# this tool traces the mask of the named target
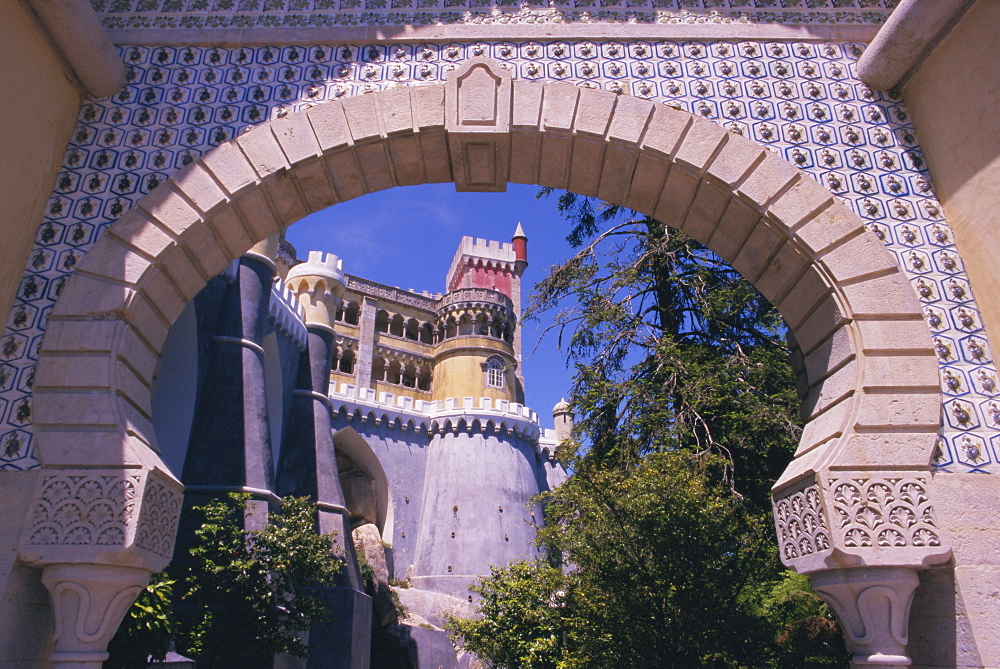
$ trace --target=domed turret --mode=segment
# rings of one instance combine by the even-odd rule
[[[318,326],[332,331],[338,306],[346,289],[346,281],[342,268],[342,261],[334,254],[311,250],[307,261],[291,268],[288,273],[286,283],[297,297],[306,311],[306,326]]]
[[[553,411],[554,424],[558,442],[560,443],[571,438],[574,424],[574,420],[573,413],[568,402],[564,398],[554,406]]]

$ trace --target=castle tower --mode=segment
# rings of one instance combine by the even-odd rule
[[[521,315],[521,276],[528,265],[527,256],[527,238],[520,223],[518,223],[510,244],[467,237],[463,237],[448,272],[446,280],[446,291],[450,292],[462,288],[484,288],[496,291],[505,295],[512,301],[515,316],[519,319]],[[521,361],[521,345],[520,335],[515,333],[513,345],[517,362]]]
[[[464,600],[470,596],[468,588],[478,577],[489,572],[489,567],[536,556],[534,524],[543,521],[540,506],[528,507],[530,499],[546,487],[545,473],[539,465],[536,447],[531,438],[511,423],[497,425],[486,416],[476,418],[474,406],[467,406],[463,416],[440,422],[433,431],[427,450],[425,475],[412,582],[414,587],[446,594]]]
[[[491,289],[468,287],[454,290],[444,295],[436,312],[437,345],[434,358],[433,398],[439,400],[470,397],[523,402],[523,390],[516,374],[517,360],[514,345],[516,318],[512,301],[507,295]]]
[[[279,495],[311,496],[320,504],[320,529],[324,532],[337,531],[342,539],[350,534],[350,526],[345,524],[345,517],[337,511],[344,508],[344,497],[340,488],[326,399],[329,391],[329,372],[334,342],[334,316],[346,286],[339,258],[333,254],[310,252],[308,261],[295,266],[289,271],[286,282],[305,310],[307,333],[307,349],[300,361],[287,433],[278,464],[277,487]]]
[[[463,237],[446,277],[447,292],[443,297],[437,312],[437,350],[434,366],[434,399],[461,397],[486,397],[524,403],[523,378],[520,368],[521,358],[521,334],[518,325],[521,312],[521,277],[527,266],[527,239],[519,222],[510,244]]]
[[[336,533],[337,552],[345,556],[345,568],[338,587],[319,593],[332,610],[331,621],[318,622],[310,632],[310,643],[315,649],[310,658],[324,658],[324,666],[345,669],[367,665],[371,600],[365,595],[351,534],[351,521],[340,482],[332,431],[329,400],[329,379],[335,339],[334,325],[336,313],[347,286],[340,259],[331,253],[309,252],[309,260],[293,267],[287,273],[286,282],[305,310],[305,323],[307,330],[307,347],[300,360],[287,431],[278,463],[277,490],[279,495],[307,496],[315,500],[318,508],[318,525],[321,533]]]
[[[492,565],[535,556],[533,523],[541,520],[541,510],[528,508],[528,501],[545,486],[537,462],[536,446],[530,435],[518,428],[518,417],[505,423],[488,415],[477,417],[476,407],[519,406],[523,401],[523,386],[518,369],[520,358],[520,340],[517,324],[520,311],[520,278],[527,265],[526,239],[520,224],[510,245],[464,237],[448,275],[448,291],[441,299],[436,312],[436,351],[434,359],[434,399],[465,406],[461,414],[436,424],[428,446],[413,578],[414,586],[464,599],[469,596],[468,586]]]

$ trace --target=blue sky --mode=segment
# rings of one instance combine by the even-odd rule
[[[568,257],[572,252],[564,237],[570,226],[556,211],[555,195],[537,199],[538,187],[509,184],[507,193],[456,193],[453,184],[437,184],[388,189],[319,211],[292,226],[286,236],[303,259],[311,249],[335,253],[343,259],[345,272],[393,286],[420,291],[443,292],[446,272],[463,235],[507,242],[520,221],[528,238],[529,266],[522,281],[525,302],[533,285],[543,277],[548,267]],[[540,414],[542,427],[552,428],[551,408],[568,392],[571,374],[552,334],[528,357],[546,323],[528,322],[524,331],[526,403]]]

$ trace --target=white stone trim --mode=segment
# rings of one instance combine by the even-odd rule
[[[539,425],[538,414],[527,406],[517,403],[483,397],[477,399],[470,397],[431,401],[415,399],[341,383],[339,388],[331,389],[330,400],[331,412],[336,414],[343,408],[348,416],[359,415],[366,421],[370,419],[379,424],[393,425],[398,421],[406,429],[429,432],[448,430],[471,429],[476,420],[484,431],[491,424],[494,430],[517,435],[538,446],[543,433]]]

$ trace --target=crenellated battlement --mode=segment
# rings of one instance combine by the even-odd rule
[[[459,285],[469,266],[481,266],[496,270],[508,272],[514,272],[517,258],[513,244],[464,236],[461,241],[450,266],[446,278],[446,284],[449,291],[463,286]]]
[[[295,294],[280,278],[276,278],[275,282],[271,285],[268,315],[277,329],[287,334],[303,350],[306,346],[307,331],[305,325],[306,313],[304,308]]]
[[[437,433],[467,431],[495,434],[516,435],[539,447],[541,443],[548,444],[547,433],[540,428],[538,414],[531,408],[518,403],[484,397],[451,398],[433,401],[416,399],[354,386],[350,384],[342,384],[330,391],[330,406],[333,413],[344,411],[348,418],[357,418],[363,423],[370,421],[374,424],[398,427],[402,431]]]

